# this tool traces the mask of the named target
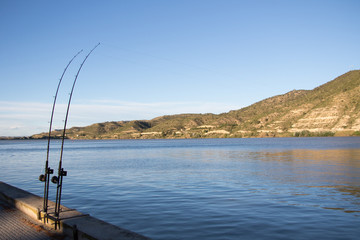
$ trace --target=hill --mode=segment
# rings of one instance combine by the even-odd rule
[[[73,139],[116,139],[161,138],[199,138],[222,137],[273,137],[306,136],[343,136],[360,135],[360,70],[355,70],[344,74],[331,81],[312,90],[294,90],[285,94],[271,97],[241,109],[221,114],[185,114],[161,116],[150,120],[141,120],[98,123],[84,127],[74,127],[67,130],[67,137]],[[48,134],[42,133],[31,136],[31,138],[46,138]],[[61,131],[53,131],[52,136],[56,138],[61,136]]]

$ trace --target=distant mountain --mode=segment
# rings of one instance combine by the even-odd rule
[[[241,109],[221,114],[190,114],[168,115],[155,118],[151,120],[141,120],[97,123],[86,127],[74,127],[67,130],[67,137],[73,139],[132,139],[167,138],[207,138],[230,137],[279,137],[302,136],[345,136],[360,135],[360,70],[356,70],[344,74],[331,81],[312,90],[294,90],[285,94],[271,97]],[[42,133],[31,136],[31,138],[46,138],[48,134]],[[61,136],[61,131],[53,131],[52,136],[56,138]]]

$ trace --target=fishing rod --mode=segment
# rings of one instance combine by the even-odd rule
[[[56,219],[55,224],[55,230],[59,220],[61,198],[63,177],[68,175],[66,170],[65,172],[63,167],[62,169],[62,167],[63,150],[66,131],[66,128],[68,117],[70,107],[72,96],[76,82],[83,65],[89,56],[100,44],[99,42],[86,56],[85,58],[81,64],[75,77],[70,94],[68,103],[67,108],[63,131],[62,138],[61,150],[60,155],[58,170],[58,174],[57,176],[53,176],[51,180],[54,184],[57,184],[56,202],[55,205],[55,215]]]
[[[56,102],[59,89],[63,78],[69,66],[72,62],[83,50],[81,50],[75,55],[73,57],[68,63],[65,68],[62,74],[58,84],[56,92],[54,97],[54,101],[52,106],[52,110],[50,120],[48,138],[47,149],[47,153],[45,165],[45,169],[44,174],[39,175],[39,180],[43,182],[44,182],[44,193],[43,212],[47,215],[48,205],[49,185],[50,175],[53,174],[53,170],[49,166],[49,158],[50,146],[51,134],[53,119]]]

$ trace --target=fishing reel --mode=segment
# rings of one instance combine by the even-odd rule
[[[43,174],[42,173],[39,177],[39,179],[41,182],[45,182],[46,180],[46,176]]]
[[[55,184],[59,183],[58,182],[58,177],[57,176],[53,176],[51,179],[51,182]]]
[[[45,174],[41,174],[39,177],[39,179],[41,182],[45,182],[47,177],[45,176],[52,174],[53,174],[53,169],[49,168],[48,169],[47,167],[46,172]]]
[[[51,182],[55,184],[57,184],[59,182],[59,178],[61,175],[61,177],[66,176],[67,176],[67,171],[64,171],[62,168],[60,171],[59,177],[58,176],[54,176],[51,178]]]

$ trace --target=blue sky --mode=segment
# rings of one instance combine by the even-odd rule
[[[219,113],[244,107],[268,97],[285,93],[294,89],[312,89],[331,80],[347,71],[360,68],[360,1],[342,0],[306,0],[298,1],[266,0],[262,1],[220,0],[139,0],[89,1],[1,0],[0,8],[0,136],[22,136],[47,131],[54,94],[61,74],[69,60],[80,50],[85,49],[68,69],[60,89],[53,128],[62,128],[69,94],[76,72],[85,56],[97,43],[101,43],[85,63],[77,82],[70,111],[68,126],[84,126],[98,122],[143,119],[148,119],[167,114],[194,113]]]

